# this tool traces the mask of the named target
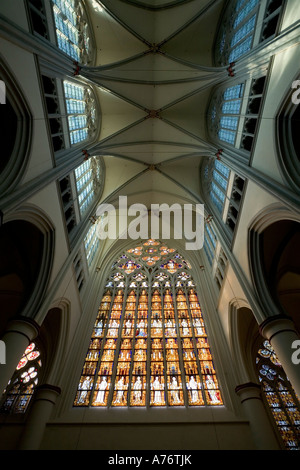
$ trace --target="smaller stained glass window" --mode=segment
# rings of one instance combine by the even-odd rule
[[[223,25],[221,26],[218,37],[216,51],[216,60],[218,64],[223,65],[233,62],[239,59],[245,54],[250,51],[253,45],[253,40],[258,12],[260,4],[259,0],[238,0],[235,2],[229,2]]]
[[[101,183],[100,180],[101,176],[100,163],[96,157],[91,157],[74,170],[75,176],[76,186],[78,198],[78,202],[81,215],[83,215],[93,201],[96,193]]]

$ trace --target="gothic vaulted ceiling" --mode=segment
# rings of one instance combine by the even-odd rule
[[[82,67],[81,75],[96,85],[102,114],[100,137],[95,151],[104,157],[106,168],[106,180],[101,202],[117,202],[119,195],[128,196],[128,203],[137,202],[149,206],[153,203],[201,203],[200,166],[206,156],[215,154],[215,147],[208,143],[205,118],[209,98],[213,87],[227,78],[227,69],[214,67],[213,58],[214,41],[225,0],[139,0],[85,0],[93,28],[96,52],[96,63],[91,66]]]

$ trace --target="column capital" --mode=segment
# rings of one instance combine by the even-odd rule
[[[293,320],[289,317],[285,315],[275,315],[277,316],[270,317],[265,320],[260,324],[259,329],[260,334],[270,342],[274,336],[283,332],[296,332]]]

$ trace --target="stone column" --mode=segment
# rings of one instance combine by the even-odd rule
[[[0,395],[2,394],[15,371],[17,365],[29,344],[38,336],[39,330],[39,325],[34,320],[24,317],[18,317],[10,322],[1,340],[3,342],[5,349],[5,357],[6,355],[5,364],[0,364]]]
[[[300,341],[300,337],[295,328],[293,321],[288,317],[279,315],[266,319],[260,326],[260,334],[269,341],[275,352],[289,380],[297,395],[300,396],[300,364],[293,363],[292,356],[295,351],[292,346],[295,341]]]
[[[30,410],[19,446],[19,450],[39,450],[44,434],[45,429],[50,417],[57,398],[61,392],[60,388],[45,383],[36,389],[34,401]]]
[[[235,390],[241,401],[245,414],[245,415],[249,422],[253,437],[253,440],[258,450],[280,450],[280,446],[266,411],[261,395],[261,386],[251,382],[238,386]]]

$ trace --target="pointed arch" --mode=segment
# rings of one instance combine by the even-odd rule
[[[57,44],[59,48],[75,61],[84,64],[94,65],[95,55],[94,38],[90,20],[83,1],[67,0],[69,1],[55,0],[51,0],[56,34]]]

